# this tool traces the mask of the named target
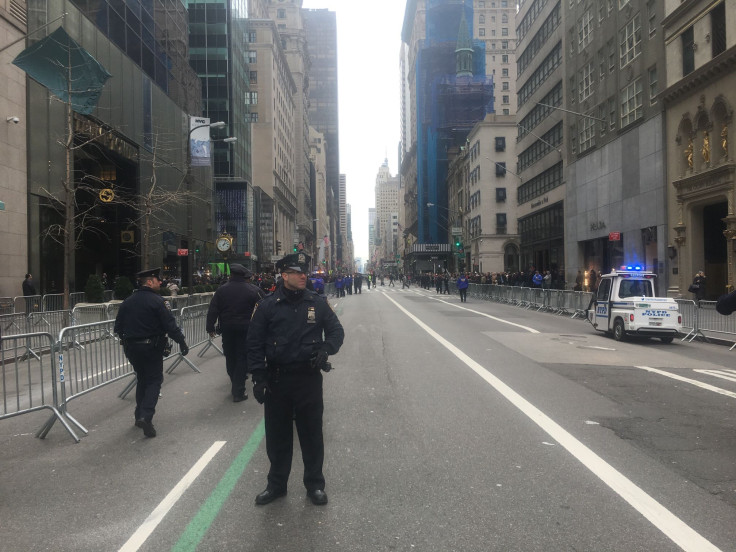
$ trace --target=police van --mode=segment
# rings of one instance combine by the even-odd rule
[[[628,336],[657,337],[665,343],[671,343],[682,329],[682,317],[675,299],[655,296],[654,281],[656,277],[654,273],[643,271],[638,267],[627,266],[602,276],[597,291],[587,311],[587,318],[596,330],[612,334],[617,341],[622,341]]]

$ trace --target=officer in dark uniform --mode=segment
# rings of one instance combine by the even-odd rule
[[[143,430],[146,437],[156,437],[156,432],[152,422],[163,379],[163,363],[166,334],[180,345],[181,354],[186,355],[189,350],[182,331],[177,325],[174,317],[159,294],[161,282],[159,268],[138,272],[139,289],[122,303],[115,321],[114,330],[120,337],[127,357],[135,370],[137,379],[135,419],[135,425]]]
[[[283,279],[274,294],[261,300],[254,311],[247,338],[248,360],[254,384],[253,393],[258,403],[264,403],[267,454],[271,464],[267,488],[255,498],[256,505],[264,505],[286,494],[293,453],[293,426],[295,421],[304,463],[304,484],[307,490],[307,495],[314,504],[327,504],[323,471],[324,449],[322,426],[323,408],[322,370],[329,371],[328,355],[336,354],[343,343],[344,331],[336,315],[325,298],[306,289],[309,256],[303,253],[297,253],[283,258],[277,265]]]
[[[233,402],[240,402],[247,399],[246,385],[247,375],[247,359],[246,340],[249,324],[255,304],[265,295],[260,289],[248,281],[252,278],[252,272],[239,264],[230,264],[230,281],[219,287],[215,293],[209,307],[206,322],[206,330],[212,338],[216,336],[215,325],[218,320],[222,337],[222,344],[226,359],[226,369],[231,381],[231,389]]]

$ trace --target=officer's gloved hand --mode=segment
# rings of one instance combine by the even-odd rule
[[[182,356],[186,356],[188,354],[189,350],[189,348],[185,342],[183,342],[179,344],[180,346],[180,351],[182,355]]]
[[[266,398],[266,394],[270,393],[270,388],[266,379],[260,379],[253,378],[253,395],[256,400],[259,404],[263,404]]]
[[[330,371],[325,369],[328,364],[327,360],[329,355],[325,350],[321,349],[314,354],[311,361],[312,367],[316,370]]]

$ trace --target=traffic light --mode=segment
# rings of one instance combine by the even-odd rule
[[[281,249],[281,243],[278,239],[276,242],[276,254],[279,254]]]
[[[298,247],[295,243],[295,245],[293,245],[293,251],[295,254],[298,250]]]
[[[462,245],[459,238],[455,238],[455,247],[457,248],[461,248]]]

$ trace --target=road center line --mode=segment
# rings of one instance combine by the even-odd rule
[[[202,456],[189,471],[169,493],[154,510],[137,530],[121,548],[119,552],[135,552],[141,547],[150,535],[183,494],[187,490],[213,458],[226,443],[226,441],[216,441]]]
[[[720,394],[734,398],[736,398],[736,393],[696,380],[654,368],[645,366],[634,366],[637,368],[662,375],[679,381],[685,382],[704,389]]]
[[[663,533],[686,552],[720,552],[719,549],[668,510],[540,410],[467,355],[436,332],[386,294],[386,298],[437,341],[475,372],[562,446],[588,469]]]

